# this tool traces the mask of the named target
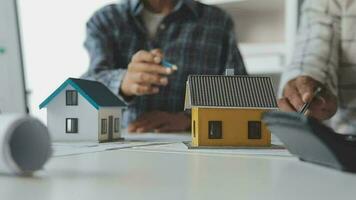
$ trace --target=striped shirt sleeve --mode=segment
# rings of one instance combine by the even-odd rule
[[[98,81],[102,83],[108,87],[114,94],[118,95],[120,99],[128,104],[133,102],[128,102],[121,96],[119,92],[121,85],[123,79],[127,71],[124,66],[115,66],[114,56],[114,52],[113,39],[111,33],[107,30],[110,25],[107,19],[100,12],[88,21],[87,26],[87,34],[85,42],[85,47],[89,54],[90,59],[90,63],[89,70],[81,77],[85,79]]]
[[[322,83],[335,95],[338,93],[337,86],[338,79],[337,74],[339,62],[340,40],[341,35],[340,32],[340,17],[337,16],[339,6],[335,4],[333,0],[308,0],[303,4],[301,21],[292,62],[285,70],[282,76],[280,87],[280,95],[282,95],[282,91],[287,82],[299,76],[308,76]]]

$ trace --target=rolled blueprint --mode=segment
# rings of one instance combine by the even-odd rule
[[[0,117],[0,174],[29,174],[42,168],[52,154],[50,136],[47,128],[38,120],[31,117],[17,114],[1,114]]]

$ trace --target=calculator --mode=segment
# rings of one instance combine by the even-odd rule
[[[272,134],[278,137],[281,141],[291,153],[299,157],[300,160],[341,170],[351,172],[356,172],[356,135],[350,135],[338,134],[332,129],[326,126],[319,121],[311,117],[307,117],[302,114],[296,113],[275,111],[264,113],[263,120],[267,125]]]

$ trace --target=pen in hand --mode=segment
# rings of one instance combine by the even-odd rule
[[[173,70],[173,71],[177,71],[178,70],[178,66],[174,64],[172,64],[166,60],[163,59],[161,62],[162,66],[166,67],[164,68],[169,68]]]
[[[306,113],[309,109],[311,105],[315,98],[319,96],[322,91],[322,88],[320,87],[318,87],[314,92],[312,97],[310,101],[305,103],[301,109],[300,108],[299,113],[305,115]]]

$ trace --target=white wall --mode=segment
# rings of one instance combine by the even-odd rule
[[[32,114],[38,117],[45,122],[46,120],[46,114],[45,110],[40,111],[37,106],[58,87],[63,82],[69,77],[77,77],[84,73],[88,66],[88,57],[83,45],[85,37],[85,25],[90,16],[98,9],[105,5],[120,1],[118,0],[18,0],[22,27],[22,36],[23,40],[26,72],[27,86],[31,93],[29,97],[30,110]]]
[[[66,106],[66,90],[73,90],[73,88],[69,85],[49,103],[47,108],[48,116],[48,127],[50,132],[52,136],[53,141],[98,141],[98,111],[83,97],[78,93],[78,106]],[[69,134],[65,133],[65,118],[78,118],[78,134]]]

